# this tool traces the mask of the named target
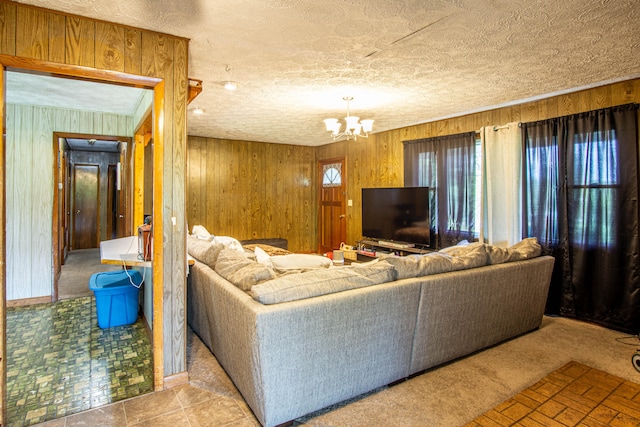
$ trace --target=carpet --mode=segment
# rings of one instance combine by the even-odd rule
[[[535,384],[469,423],[464,427],[494,426],[640,426],[640,385],[576,362],[570,362],[561,368],[551,373]]]

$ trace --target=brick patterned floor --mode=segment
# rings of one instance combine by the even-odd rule
[[[469,423],[464,427],[515,426],[587,426],[591,427],[610,426],[640,426],[640,385],[589,367],[577,362],[571,362],[547,376],[534,385]]]
[[[6,419],[8,427],[22,427],[87,410],[153,391],[153,373],[151,344],[141,317],[134,324],[101,329],[97,325],[96,306],[94,297],[85,297],[44,304],[7,308],[7,333]]]

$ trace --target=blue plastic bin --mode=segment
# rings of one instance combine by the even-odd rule
[[[142,278],[139,272],[134,270],[120,270],[107,272],[95,273],[90,277],[89,288],[94,292],[96,303],[98,326],[103,329],[116,326],[132,324],[137,320],[139,305],[139,287],[142,282]],[[136,286],[132,285],[133,282]]]

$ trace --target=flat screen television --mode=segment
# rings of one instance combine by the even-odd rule
[[[429,202],[430,192],[428,187],[401,187],[397,188],[362,188],[362,235],[368,239],[391,241],[402,243],[410,243],[418,246],[429,247],[431,238]]]

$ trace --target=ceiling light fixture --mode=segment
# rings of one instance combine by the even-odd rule
[[[233,91],[237,89],[238,84],[230,79],[223,83],[224,88],[229,91]],[[230,73],[231,69],[229,65],[226,65],[225,71],[230,75]]]
[[[355,116],[350,116],[350,103],[353,99],[353,97],[348,96],[343,98],[347,103],[347,115],[345,119],[346,124],[344,132],[340,132],[342,124],[336,118],[329,118],[324,120],[326,126],[326,130],[331,133],[331,135],[334,141],[344,137],[348,140],[357,140],[358,137],[362,137],[367,138],[372,129],[374,120],[368,119],[359,121],[359,117]]]

